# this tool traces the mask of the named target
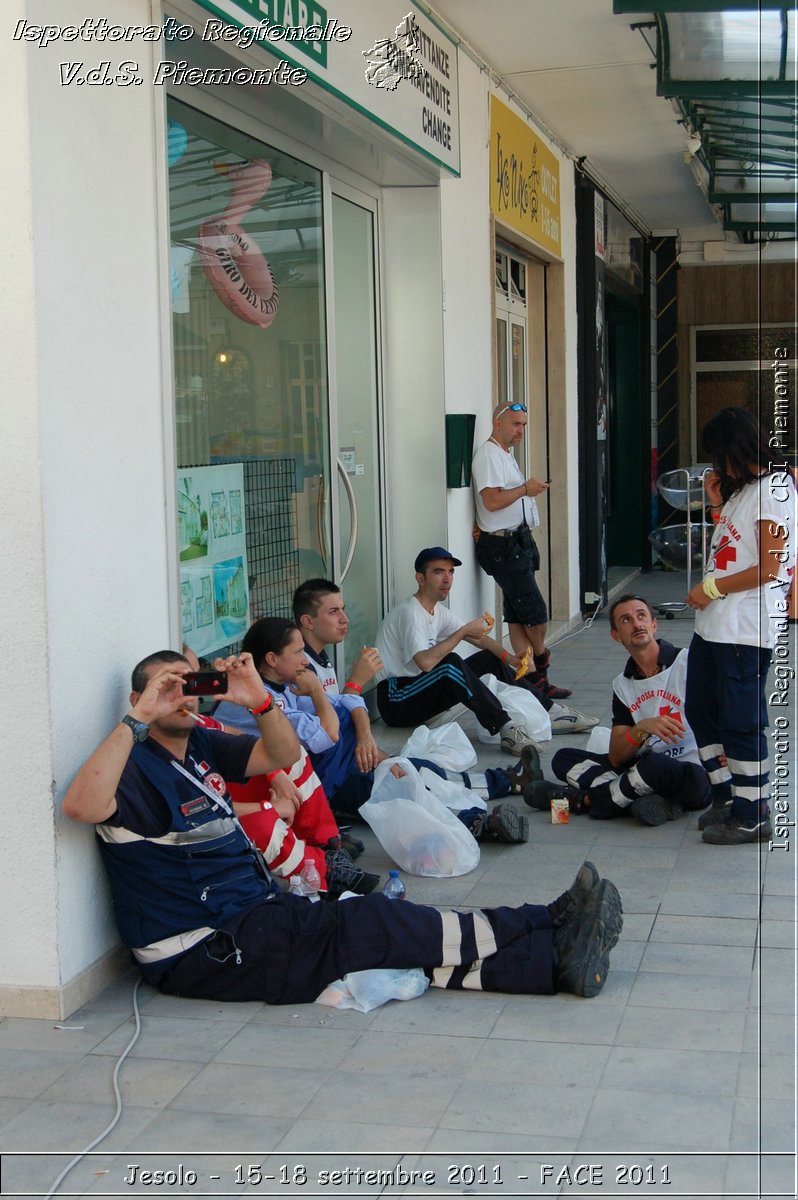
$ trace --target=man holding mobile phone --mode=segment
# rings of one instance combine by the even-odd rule
[[[586,861],[571,886],[552,902],[450,913],[407,901],[398,904],[379,893],[342,903],[311,903],[309,899],[280,892],[233,816],[226,781],[269,771],[291,761],[299,749],[291,725],[267,694],[249,653],[215,661],[215,668],[228,672],[228,701],[251,712],[258,721],[258,737],[198,729],[188,714],[197,701],[184,695],[181,682],[190,665],[182,655],[162,650],[142,661],[134,670],[130,711],[77,772],[63,799],[64,815],[95,826],[113,897],[113,909],[121,939],[130,949],[143,976],[163,993],[205,999],[293,1004],[314,1001],[328,984],[354,970],[421,967],[438,988],[549,994],[559,990],[590,998],[601,992],[622,927],[622,905],[616,888]]]
[[[517,657],[528,662],[531,653],[534,665],[527,678],[549,700],[561,700],[571,695],[571,690],[552,685],[548,679],[550,654],[545,645],[548,617],[546,605],[535,578],[541,559],[532,531],[540,524],[535,498],[548,490],[549,484],[531,477],[525,479],[512,450],[522,442],[527,423],[527,409],[524,403],[504,403],[494,409],[492,434],[476,451],[471,465],[476,515],[476,557],[481,568],[497,582],[503,593],[503,615],[508,624],[510,642]],[[572,732],[582,732],[575,721]]]

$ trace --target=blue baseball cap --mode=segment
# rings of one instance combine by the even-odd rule
[[[415,560],[414,569],[417,572],[421,572],[424,566],[431,561],[442,559],[450,560],[456,566],[462,565],[462,561],[457,558],[446,549],[440,546],[424,548],[418,554]]]

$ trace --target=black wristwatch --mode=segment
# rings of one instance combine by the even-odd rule
[[[135,742],[143,742],[148,738],[150,730],[149,725],[143,722],[138,721],[133,717],[129,715],[125,715],[120,722],[125,725],[132,731]]]

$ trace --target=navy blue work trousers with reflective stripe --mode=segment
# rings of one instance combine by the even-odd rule
[[[507,682],[514,682],[514,676],[491,652],[482,650],[465,660],[455,653],[449,654],[430,670],[414,677],[390,677],[379,684],[377,690],[377,704],[381,716],[388,726],[417,726],[459,703],[471,710],[481,725],[493,735],[510,719],[495,695],[482,683],[480,675],[491,674]]]
[[[312,1003],[328,984],[350,972],[376,968],[422,968],[436,987],[550,995],[555,989],[551,918],[546,906],[526,905],[455,913],[405,901],[390,900],[378,894],[335,902],[315,902],[283,893],[249,911],[223,931],[188,951],[161,977],[153,981],[163,992],[197,998],[236,1001],[260,1000],[271,1004]]]
[[[694,634],[689,647],[685,700],[685,716],[694,733],[702,762],[713,779],[723,755],[731,778],[732,815],[746,822],[758,822],[768,813],[769,784],[767,739],[764,732],[769,723],[765,691],[772,651],[764,647],[710,642]]]

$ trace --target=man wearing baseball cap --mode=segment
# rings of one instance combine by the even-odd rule
[[[376,691],[379,713],[388,726],[417,726],[458,703],[470,709],[482,726],[492,734],[500,733],[502,750],[520,757],[524,747],[536,745],[525,726],[513,723],[495,695],[482,683],[480,675],[491,674],[507,683],[515,684],[514,669],[520,661],[489,635],[494,619],[486,612],[464,624],[445,604],[454,580],[454,570],[462,562],[441,545],[420,550],[414,565],[418,590],[386,615],[377,633],[376,646],[385,668]],[[456,650],[464,640],[479,651],[464,660]],[[540,700],[532,685],[523,678],[518,684]]]

